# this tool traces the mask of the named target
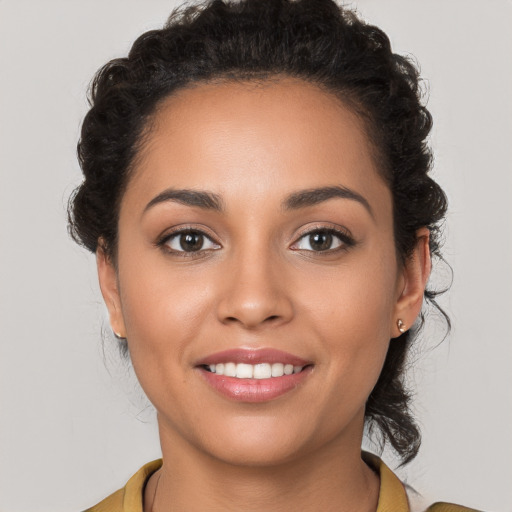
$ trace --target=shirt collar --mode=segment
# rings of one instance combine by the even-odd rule
[[[367,452],[362,452],[362,458],[369,466],[377,472],[380,478],[380,487],[378,505],[376,512],[409,512],[409,508],[407,496],[404,486],[398,478],[384,462],[378,457]],[[162,459],[158,459],[143,466],[127,483],[124,489],[123,504],[123,511],[142,512],[143,491],[149,477],[162,466]]]
[[[409,505],[405,488],[399,479],[387,465],[377,456],[366,452],[362,452],[362,458],[369,466],[377,472],[380,478],[380,487],[378,505],[376,512],[409,512]]]

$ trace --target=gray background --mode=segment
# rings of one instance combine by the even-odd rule
[[[143,463],[160,455],[154,417],[129,370],[120,363],[110,340],[103,355],[100,336],[106,320],[96,280],[94,259],[67,238],[65,206],[68,195],[81,178],[74,154],[81,119],[86,111],[85,90],[95,70],[111,58],[125,54],[136,35],[162,24],[176,2],[159,0],[45,0],[0,0],[0,512],[68,512],[92,505],[123,484]],[[445,253],[456,274],[452,290],[442,302],[452,317],[454,328],[447,341],[431,351],[444,334],[435,324],[427,331],[412,379],[417,389],[416,408],[423,430],[423,445],[419,457],[399,474],[430,497],[461,502],[488,511],[512,511],[512,348],[510,326],[512,307],[512,206],[512,150],[512,5],[511,1],[389,0],[362,0],[355,3],[362,15],[389,33],[396,52],[411,53],[418,58],[430,92],[429,106],[435,119],[432,141],[436,153],[435,174],[450,198]]]

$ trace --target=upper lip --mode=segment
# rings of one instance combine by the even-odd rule
[[[253,365],[263,363],[276,363],[291,364],[295,366],[306,366],[312,364],[312,362],[283,351],[270,348],[249,349],[247,348],[236,348],[213,353],[197,361],[196,366],[211,365],[230,362],[237,363],[244,363]]]

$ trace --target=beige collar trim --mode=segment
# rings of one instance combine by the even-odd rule
[[[386,464],[379,457],[364,451],[362,455],[364,461],[379,473],[380,479],[380,485],[379,498],[377,512],[409,512],[409,506],[405,489],[402,483]],[[134,512],[143,512],[143,491],[146,483],[150,476],[162,466],[162,458],[148,463],[141,468],[136,474],[131,477],[124,488],[123,505],[123,510]]]

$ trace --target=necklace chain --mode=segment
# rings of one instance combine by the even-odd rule
[[[157,484],[156,482],[151,508],[151,512],[156,512],[155,505],[157,493],[161,477],[161,472],[160,470],[158,477]]]

